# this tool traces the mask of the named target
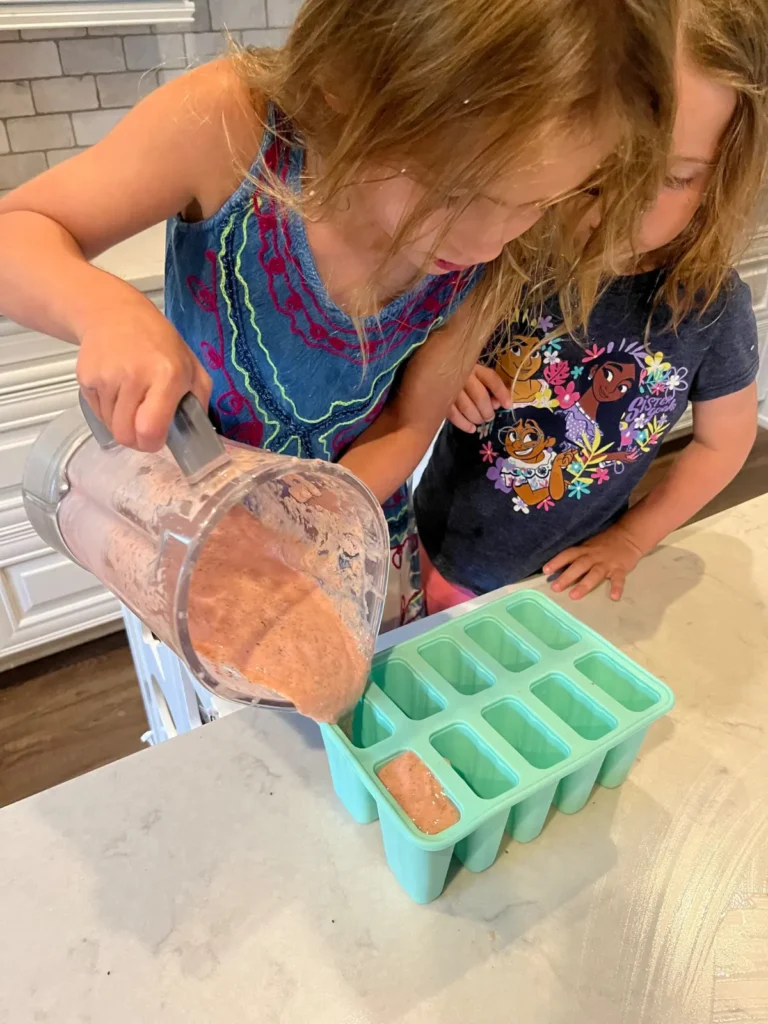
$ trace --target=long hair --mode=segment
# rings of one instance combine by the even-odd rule
[[[768,0],[689,0],[682,28],[682,49],[689,62],[707,76],[736,92],[736,107],[721,140],[712,177],[701,204],[685,231],[659,252],[667,272],[659,298],[671,310],[674,325],[694,310],[702,314],[718,296],[734,263],[742,253],[755,226],[754,217],[768,162]]]
[[[433,212],[446,210],[446,197],[459,192],[469,200],[481,194],[538,141],[559,134],[574,138],[607,124],[617,131],[617,153],[596,175],[608,200],[600,237],[622,238],[655,189],[674,111],[675,0],[306,0],[282,50],[236,50],[232,59],[257,100],[269,99],[286,115],[303,146],[318,156],[321,170],[310,189],[294,194],[269,177],[259,185],[283,204],[311,218],[341,199],[346,188],[369,178],[371,167],[406,168],[423,188],[423,197],[400,225],[382,268]],[[531,238],[512,241],[487,268],[472,297],[471,335],[488,338],[497,324],[512,320],[524,286],[529,297],[554,287],[553,258],[548,247],[560,245],[560,234],[548,219]]]

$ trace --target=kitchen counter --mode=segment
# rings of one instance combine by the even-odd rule
[[[95,265],[127,281],[143,292],[163,289],[164,279],[165,239],[165,223],[154,226],[114,246],[93,261]]]
[[[0,1023],[111,1024],[467,1024],[635,1024],[694,1024],[765,1021],[768,1011],[768,504],[767,495],[681,532],[640,566],[618,606],[598,594],[576,607],[579,616],[672,686],[678,699],[674,713],[654,725],[629,780],[615,792],[597,788],[585,810],[572,817],[555,812],[539,839],[526,846],[508,843],[495,866],[479,876],[459,871],[438,901],[422,907],[407,899],[385,866],[378,825],[358,826],[333,795],[317,728],[299,717],[247,710],[0,811]]]

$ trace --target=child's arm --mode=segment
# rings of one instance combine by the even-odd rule
[[[663,480],[643,499],[625,514],[617,524],[579,546],[567,549],[543,567],[546,575],[562,571],[562,575],[553,583],[553,590],[561,592],[572,586],[570,597],[579,600],[606,579],[610,581],[610,595],[613,600],[620,600],[626,576],[662,539],[697,513],[733,479],[743,465],[755,440],[757,419],[757,387],[753,384],[739,392],[693,405],[693,439],[676,460]]]
[[[214,212],[239,183],[242,163],[249,164],[258,149],[260,132],[246,89],[226,62],[216,62],[162,87],[131,111],[104,140],[81,155],[54,168],[0,200],[0,311],[22,324],[80,345],[77,373],[92,405],[120,442],[152,450],[162,445],[177,402],[190,389],[207,405],[210,383],[206,373],[171,325],[145,296],[124,282],[90,265],[87,261],[114,244],[183,210],[203,218]]]
[[[360,435],[340,460],[341,464],[357,475],[383,503],[404,484],[425,454],[457,396],[466,382],[486,340],[475,341],[467,336],[471,297],[459,309],[445,328],[434,333],[408,362],[397,390],[392,392],[382,411],[372,425]]]

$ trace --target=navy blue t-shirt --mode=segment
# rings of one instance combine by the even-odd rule
[[[591,316],[586,347],[556,333],[561,314],[554,302],[536,322],[523,318],[516,326],[512,339],[496,357],[496,370],[514,389],[515,409],[501,411],[474,435],[445,424],[414,498],[421,541],[434,565],[446,579],[480,594],[535,574],[551,557],[605,529],[626,511],[630,494],[647,471],[665,437],[690,402],[709,401],[746,388],[756,377],[758,362],[756,326],[747,285],[734,272],[718,299],[702,317],[691,315],[672,331],[667,308],[655,310],[647,343],[644,334],[661,275],[656,271],[616,280],[598,302]],[[536,348],[546,335],[551,339]]]

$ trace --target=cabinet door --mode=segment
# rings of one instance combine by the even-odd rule
[[[77,352],[76,347],[43,334],[25,329],[10,321],[0,318],[0,394],[12,395],[51,384],[64,379],[74,381]]]
[[[5,545],[5,555],[0,565],[0,663],[44,643],[50,644],[82,630],[108,625],[119,617],[119,604],[94,576],[59,553],[48,550],[37,540],[35,554],[26,553],[36,540],[20,531],[15,545],[21,557],[16,559],[8,554],[9,543]]]
[[[46,548],[31,527],[23,508],[21,485],[25,460],[37,436],[50,420],[77,402],[76,360],[77,348],[0,318],[0,668],[65,646],[120,625],[120,604],[93,576],[63,556]],[[146,296],[163,310],[163,292],[155,291]]]
[[[89,574],[64,557],[47,549],[27,520],[22,501],[21,485],[25,460],[40,431],[60,413],[76,403],[75,348],[35,332],[26,331],[9,322],[0,320],[0,667],[25,660],[24,653],[40,648],[43,653],[66,645],[66,637],[114,621],[120,612],[116,600]]]
[[[3,375],[0,375],[0,547],[2,546],[4,529],[26,521],[23,509],[21,486],[23,470],[26,458],[37,436],[50,421],[77,401],[77,383],[73,373],[34,388],[13,390],[9,393],[3,393]]]

